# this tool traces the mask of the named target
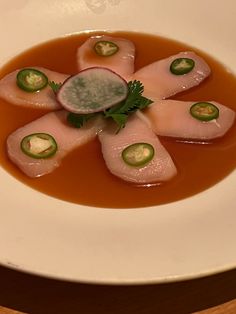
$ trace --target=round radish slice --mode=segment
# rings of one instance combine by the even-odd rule
[[[57,95],[57,99],[65,109],[74,113],[85,114],[102,111],[119,103],[127,97],[128,93],[128,86],[126,81],[116,73],[108,69],[100,67],[94,67],[86,69],[67,79],[61,87]]]

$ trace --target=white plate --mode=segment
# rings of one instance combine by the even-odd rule
[[[0,210],[0,262],[4,265],[46,276],[71,280],[102,283],[145,283],[171,281],[195,277],[232,268],[236,266],[236,252],[235,248],[236,234],[235,222],[236,218],[236,172],[206,191],[188,199],[163,206],[126,210],[105,209],[80,206],[64,202],[34,191],[18,181],[0,168],[1,191]],[[232,0],[219,1],[211,0],[128,0],[66,0],[43,1],[31,0],[0,0],[0,37],[1,43],[0,64],[33,45],[63,35],[90,29],[130,30],[154,33],[182,41],[208,52],[233,70],[236,70],[236,57],[235,24],[236,2]]]

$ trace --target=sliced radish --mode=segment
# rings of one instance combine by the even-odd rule
[[[92,67],[84,70],[66,80],[60,89],[57,95],[57,99],[65,109],[74,113],[85,114],[102,111],[119,103],[127,97],[128,93],[128,86],[126,81],[120,76],[114,72],[108,69],[100,67]]]

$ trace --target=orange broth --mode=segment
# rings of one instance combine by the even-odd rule
[[[163,204],[186,198],[205,190],[218,182],[228,175],[236,167],[236,128],[235,124],[223,138],[218,139],[207,145],[181,143],[175,139],[167,138],[159,138],[172,157],[178,169],[178,175],[170,181],[161,185],[146,187],[139,187],[123,181],[112,175],[106,167],[102,155],[100,145],[97,139],[70,153],[63,161],[60,167],[50,174],[35,179],[29,178],[25,175],[13,164],[8,160],[6,150],[6,138],[11,132],[42,115],[46,112],[38,109],[30,109],[12,105],[0,99],[0,164],[12,175],[25,184],[45,194],[70,202],[100,207],[117,208],[131,208]],[[114,36],[124,37],[133,41],[137,50],[137,55],[135,65],[136,70],[150,63],[181,51],[192,50],[200,54],[212,68],[212,75],[199,86],[173,97],[174,99],[199,101],[204,100],[215,100],[236,110],[236,78],[226,70],[224,66],[207,55],[184,44],[156,36],[127,32],[115,32]],[[76,74],[76,50],[92,33],[69,36],[51,41],[32,48],[13,59],[0,70],[0,78],[15,69],[30,66],[42,66],[58,72]]]

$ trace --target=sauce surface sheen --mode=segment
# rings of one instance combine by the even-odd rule
[[[163,204],[189,197],[210,187],[226,177],[236,166],[236,127],[235,123],[225,136],[206,145],[194,144],[187,144],[174,139],[159,137],[161,141],[172,157],[178,170],[178,175],[170,181],[162,185],[146,187],[138,187],[123,181],[110,174],[103,159],[99,142],[97,139],[70,153],[63,161],[60,167],[50,174],[36,179],[28,178],[8,160],[6,152],[6,138],[11,132],[46,113],[46,111],[25,108],[9,104],[0,99],[0,165],[22,182],[39,191],[54,197],[70,202],[98,207],[117,208],[131,208]],[[212,75],[199,86],[177,95],[172,99],[197,101],[206,100],[215,100],[227,106],[236,111],[236,78],[224,68],[225,67],[207,55],[179,42],[151,35],[123,32],[117,32],[110,35],[122,37],[132,40],[136,47],[136,55],[135,70],[152,62],[182,51],[194,51],[202,56],[212,69]],[[18,56],[3,67],[0,72],[0,78],[16,69],[29,66],[40,66],[63,73],[73,74],[77,73],[76,64],[76,50],[86,39],[95,33],[89,33],[69,36],[51,41],[32,48]]]

